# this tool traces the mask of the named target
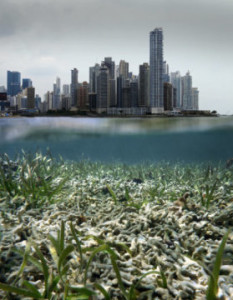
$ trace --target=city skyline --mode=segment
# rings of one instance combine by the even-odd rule
[[[0,53],[0,85],[6,85],[6,70],[15,70],[21,72],[23,78],[31,78],[38,94],[42,97],[52,86],[57,77],[61,78],[62,84],[70,82],[70,70],[75,68],[79,69],[79,82],[89,81],[89,71],[88,67],[100,62],[105,57],[112,57],[115,62],[122,60],[129,62],[129,70],[135,74],[139,74],[139,65],[149,62],[149,52],[148,33],[156,27],[162,27],[164,32],[164,58],[170,66],[170,72],[180,71],[183,76],[189,69],[193,78],[193,85],[199,88],[201,97],[200,109],[215,109],[221,113],[233,113],[233,103],[232,99],[233,89],[231,82],[232,61],[231,56],[233,46],[230,38],[233,25],[232,11],[233,4],[228,1],[192,1],[151,1],[102,1],[98,0],[78,1],[57,1],[55,7],[50,0],[46,1],[41,0],[35,5],[27,0],[19,2],[3,0],[1,4],[0,19],[0,40],[1,44]]]

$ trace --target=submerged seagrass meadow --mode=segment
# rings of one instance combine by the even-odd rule
[[[5,153],[0,159],[0,206],[1,212],[0,295],[2,299],[203,299],[232,299],[233,293],[233,177],[232,166],[203,164],[173,164],[167,163],[130,165],[117,163],[107,164],[82,160],[77,162],[66,161],[52,157],[50,153],[44,154],[38,153],[22,153],[12,161]]]

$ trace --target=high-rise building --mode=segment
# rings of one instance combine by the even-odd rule
[[[73,106],[77,106],[77,96],[78,80],[78,71],[75,67],[72,71],[71,69],[71,105]]]
[[[153,113],[162,112],[163,110],[163,32],[162,28],[155,28],[154,30],[150,32],[150,102],[151,112]]]
[[[21,74],[19,72],[13,71],[7,71],[7,92],[9,96],[16,96],[21,90],[20,84],[21,82]]]
[[[121,74],[118,78],[117,76],[117,107],[119,108],[123,107],[123,96],[122,92],[124,79],[122,75]]]
[[[116,105],[116,80],[114,79],[109,79],[110,91],[110,107],[115,107]]]
[[[109,78],[109,71],[107,67],[101,67],[100,72],[97,78],[97,97],[96,106],[97,112],[102,113],[100,112],[105,112],[109,106],[110,95]]]
[[[141,107],[149,107],[149,72],[150,68],[148,64],[149,63],[144,63],[144,64],[139,66],[139,101],[138,105]]]
[[[55,109],[56,110],[61,108],[61,81],[59,77],[56,78],[56,83],[54,83],[53,88],[53,109]]]
[[[198,88],[192,88],[192,105],[194,110],[199,110],[199,93]]]
[[[35,107],[35,88],[33,87],[28,87],[27,90],[27,108],[30,109],[34,109]]]
[[[113,59],[110,57],[105,57],[104,61],[101,64],[102,67],[107,67],[107,68],[109,72],[109,93],[110,91],[109,99],[110,101],[109,105],[110,107],[114,107],[116,104],[116,93],[115,95],[116,89],[115,72],[115,62],[111,60]]]
[[[174,101],[174,107],[179,108],[181,108],[182,104],[182,91],[181,76],[179,71],[175,71],[177,72],[171,72],[170,77],[170,81],[173,86],[176,90],[176,101]]]
[[[130,107],[138,107],[138,80],[134,80],[130,82]]]
[[[170,81],[169,70],[169,66],[165,60],[163,63],[163,83],[165,82],[169,83]]]
[[[35,108],[39,109],[40,111],[41,107],[41,102],[42,104],[41,99],[41,97],[37,94],[36,93],[35,100]]]
[[[191,110],[193,109],[192,94],[192,78],[189,71],[188,71],[185,76],[182,77],[182,109],[185,110]]]
[[[46,103],[46,107],[45,111],[52,110],[53,108],[52,101],[53,103],[53,92],[49,92],[49,90],[44,96],[44,102]]]
[[[69,96],[70,92],[70,88],[69,84],[63,84],[63,95],[68,96]]]
[[[101,65],[107,67],[109,71],[109,77],[110,79],[114,79],[115,77],[115,62],[111,60],[113,59],[110,57],[105,57],[105,58]]]
[[[131,93],[130,87],[123,87],[122,90],[122,104],[121,108],[130,108],[130,101],[131,100],[130,97],[131,99],[130,95],[131,97],[130,93],[131,95],[130,91]]]
[[[99,64],[95,64],[95,66],[89,68],[89,89],[90,93],[97,93],[97,78],[100,72],[100,68],[101,68]]]
[[[28,78],[23,78],[22,81],[22,88],[23,90],[29,87],[32,87],[32,80]]]
[[[88,94],[88,84],[87,82],[83,82],[83,83],[79,85],[78,90],[78,103],[77,107],[81,110],[85,110],[89,109],[89,105],[88,101],[89,103]]]
[[[173,87],[171,83],[165,82],[164,83],[164,110],[167,111],[172,111],[173,109]]]
[[[122,76],[124,80],[128,79],[129,75],[129,63],[123,60],[121,60],[119,64],[119,76]]]

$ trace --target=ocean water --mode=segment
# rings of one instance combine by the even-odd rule
[[[147,162],[155,163],[163,161],[175,163],[177,162],[190,163],[215,163],[224,162],[233,157],[233,117],[211,117],[189,118],[82,118],[60,117],[37,117],[33,118],[4,118],[0,119],[0,154],[6,153],[13,159],[15,155],[24,151],[33,153],[37,151],[44,153],[49,149],[52,154],[56,157],[61,156],[66,160],[78,161],[84,159],[108,163],[119,162],[117,163],[135,164]]]

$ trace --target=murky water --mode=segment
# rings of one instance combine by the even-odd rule
[[[59,117],[55,118],[41,117],[34,118],[18,118],[0,119],[0,153],[6,153],[11,157],[23,150],[32,152],[39,151],[46,152],[46,149],[50,149],[51,153],[55,156],[61,155],[64,159],[74,160],[87,159],[104,162],[114,162],[133,163],[167,161],[174,162],[192,162],[196,163],[205,162],[209,162],[218,163],[219,161],[224,162],[228,159],[233,157],[233,117],[203,118],[132,118],[128,119],[122,118],[117,119],[111,118],[71,118]]]

